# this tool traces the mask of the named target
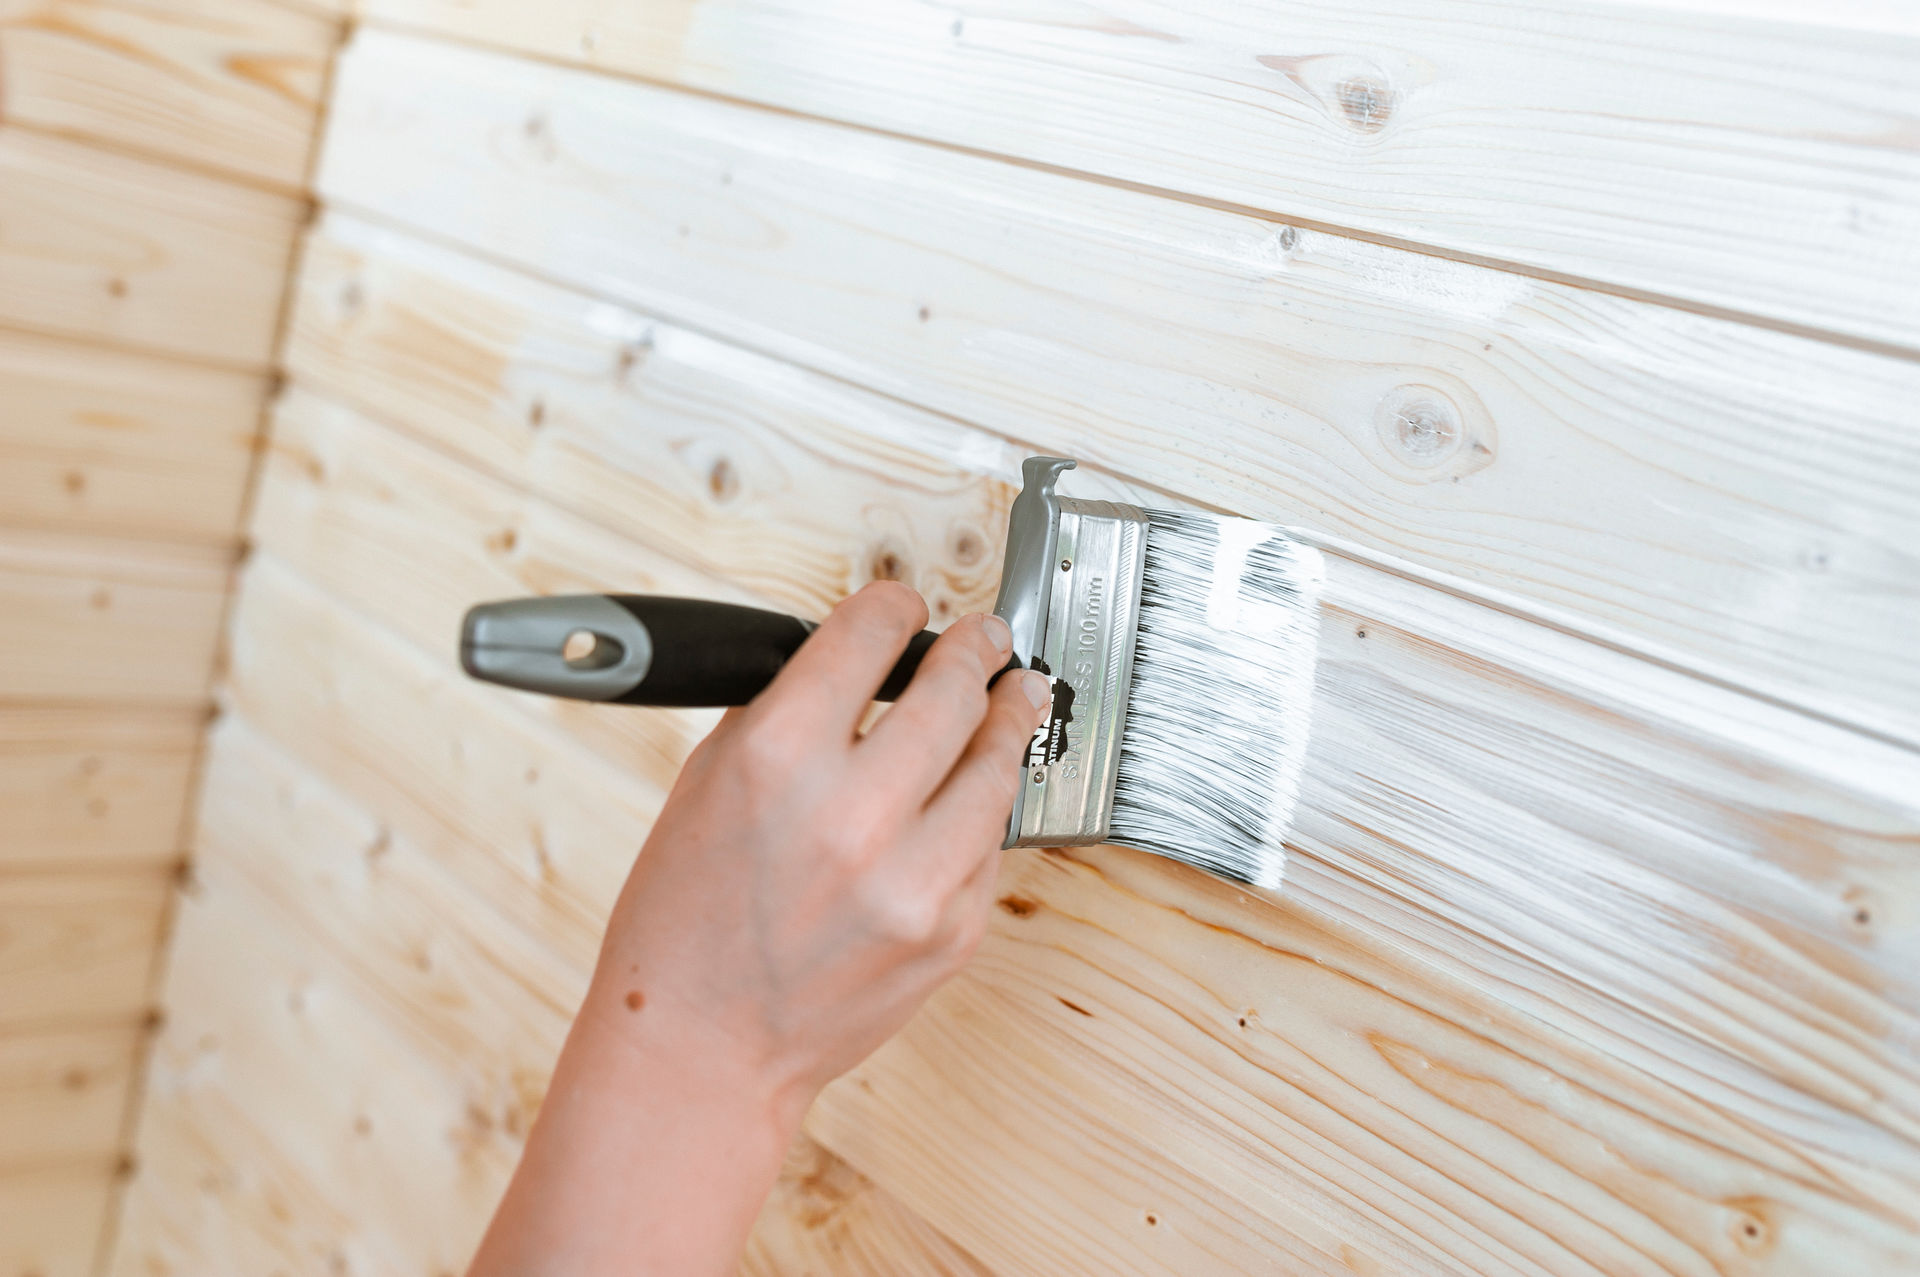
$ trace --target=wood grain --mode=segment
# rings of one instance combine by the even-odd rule
[[[161,6],[136,0],[0,0],[0,118],[122,145],[176,162],[217,169],[298,192],[304,184],[328,60],[339,33],[337,23],[262,0],[170,0]]]
[[[0,709],[0,869],[160,866],[173,862],[182,852],[182,828],[196,747],[204,716],[199,712],[106,707],[35,708],[9,705]]]
[[[462,1264],[488,1217],[533,1118],[586,975],[517,931],[419,849],[235,719],[214,734],[197,880],[182,922],[167,1002],[180,1008],[163,1036],[117,1271],[145,1274],[202,1271],[209,1261],[330,1265],[352,1271],[438,1271]],[[829,1154],[802,1142],[759,1223],[746,1272],[978,1274],[980,1269]]]
[[[204,699],[210,681],[232,554],[225,549],[55,534],[0,530],[0,651],[0,696],[12,699],[110,702],[139,706],[195,704]]]
[[[1920,1085],[1908,1050],[1916,1020],[1913,848],[1920,839],[1909,755],[1347,561],[1330,558],[1314,727],[1284,899],[1222,894],[1212,926],[1260,930],[1275,908],[1438,990],[1400,996],[1538,1063],[1521,1093],[1552,1094],[1570,1078],[1733,1160],[1700,1154],[1690,1173],[1765,1186],[1796,1238],[1863,1256],[1909,1256],[1919,1214]],[[328,448],[328,488],[264,540],[242,601],[236,644],[234,704],[473,885],[581,969],[592,960],[596,917],[658,796],[660,756],[622,755],[597,728],[583,751],[544,700],[463,688],[450,663],[376,634],[383,626],[435,640],[444,606],[383,585],[378,549],[412,519],[419,544],[467,523],[469,574],[493,572],[484,527],[433,503],[436,490],[346,415],[300,411],[302,449]],[[1382,1145],[1327,1139],[1357,1156],[1332,1186],[1260,1197],[1262,1245],[1291,1246],[1311,1272],[1333,1218],[1353,1224],[1356,1251],[1397,1272],[1409,1265],[1580,1270],[1574,1258],[1601,1244],[1578,1227],[1520,1245],[1502,1219],[1553,1217],[1546,1194],[1593,1194],[1580,1209],[1613,1219],[1620,1193],[1639,1203],[1615,1258],[1626,1266],[1662,1225],[1646,1217],[1682,1158],[1650,1168],[1630,1158],[1632,1189],[1617,1188],[1613,1163],[1593,1165],[1586,1189],[1557,1179],[1495,1215],[1429,1181],[1421,1165],[1451,1155],[1420,1148],[1407,1163],[1386,1154],[1412,1137],[1374,1125]],[[1139,1106],[1134,1087],[1183,1096],[1203,1074],[1198,1046],[1132,1049],[1126,1083],[1082,1060],[1108,1128],[1063,1127],[1007,1105],[1050,1102],[1013,1084],[993,1101],[1055,1151],[1099,1141],[1153,1182],[1171,1130],[1205,1127],[1184,1100],[1168,1129],[1136,1143],[1121,1110]],[[997,1269],[1059,1272],[1060,1255],[1017,1261],[934,1204],[960,1180],[922,1151],[939,1138],[890,1107],[815,1134]],[[1126,892],[1145,900],[1117,934],[1161,932],[1192,911],[1179,870],[1143,860]],[[1075,1242],[1132,1254],[1137,1216],[1100,1192],[1092,1170],[1075,1191]],[[1193,1175],[1227,1164],[1252,1177],[1270,1155],[1245,1152],[1238,1109],[1197,1139]],[[1265,967],[1249,946],[1243,995],[1267,1022],[1295,1012],[1259,1001],[1290,985],[1282,956]],[[1596,1105],[1553,1153],[1624,1137],[1628,1120]],[[1138,1259],[1143,1271],[1174,1271],[1249,1227],[1216,1215],[1182,1261]],[[1214,981],[1221,954],[1182,931],[1195,956],[1171,981]],[[1023,1186],[996,1187],[993,1212],[950,1198],[975,1223],[1005,1220]],[[340,592],[345,608],[288,573],[281,552]],[[1333,1052],[1353,1031],[1330,1021],[1308,1053]],[[387,536],[317,537],[377,517]],[[984,1053],[999,1050],[1000,1026],[972,1025]],[[1110,973],[1119,957],[1104,949],[1074,960]],[[940,1122],[964,1126],[978,1115],[959,1100]],[[1269,1103],[1250,1073],[1246,1105]],[[979,1175],[1000,1174],[982,1149]]]
[[[0,125],[0,324],[133,346],[233,367],[263,369],[270,362],[279,301],[305,204],[299,200],[59,138]]]
[[[8,524],[162,539],[230,543],[237,537],[241,502],[267,385],[262,378],[22,333],[0,331],[0,378],[8,408],[0,420],[0,511]]]
[[[0,1035],[0,1176],[48,1164],[82,1162],[108,1163],[120,1152],[121,1126],[141,1030],[129,1024],[41,1033]]]
[[[722,570],[761,598],[813,617],[876,576],[905,580],[925,594],[936,625],[992,602],[1000,563],[990,549],[1006,518],[1004,495],[977,477],[1013,466],[1016,449],[966,427],[794,366],[334,213],[308,243],[287,355],[292,374],[518,484],[568,492],[573,509],[612,528],[629,531],[642,510],[650,546],[710,574]],[[859,482],[858,539],[845,536],[847,511],[822,509],[822,493],[844,493],[849,482]]]
[[[1909,127],[1920,106],[1920,30],[1894,7],[1844,26],[1824,7],[1802,3],[1709,16],[1674,5],[1417,0],[1333,6],[1308,2],[1125,0],[945,4],[684,0],[640,6],[609,0],[574,0],[533,8],[507,0],[365,0],[366,16],[867,126],[1270,211],[1276,215],[1877,341],[1920,349],[1920,152]]]
[[[0,1174],[0,1272],[9,1277],[92,1277],[98,1241],[108,1216],[115,1179],[112,1165],[86,1165]]]
[[[777,355],[1047,450],[1076,455],[1218,508],[1306,526],[1606,638],[1911,741],[1920,739],[1920,687],[1902,619],[1920,602],[1911,477],[1920,464],[1905,418],[1920,386],[1918,365],[1218,210],[635,84],[387,35],[363,34],[345,57],[322,187],[329,196],[458,240],[625,304]],[[520,293],[490,295],[485,324],[449,328],[469,351],[456,376],[520,379],[538,359],[489,340],[521,331],[503,317]],[[410,294],[393,305],[444,314],[436,296]]]
[[[148,977],[156,951],[171,874],[130,872],[114,874],[8,874],[0,877],[0,986],[7,994],[0,1006],[0,1031],[15,1032],[32,1026],[133,1018],[147,1007]]]

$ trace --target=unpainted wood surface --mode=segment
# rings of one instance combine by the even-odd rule
[[[239,512],[267,385],[263,378],[24,333],[0,331],[0,387],[4,388],[6,411],[0,415],[0,519],[9,524],[178,540],[232,542],[238,535]]]
[[[0,986],[7,994],[0,1006],[0,1032],[10,1036],[29,1027],[137,1016],[146,1005],[148,975],[154,958],[171,874],[156,871],[116,873],[10,873],[0,877]]]
[[[188,899],[169,981],[169,1002],[182,1008],[161,1037],[141,1141],[143,1156],[115,1271],[148,1276],[206,1271],[455,1272],[484,1224],[538,1105],[585,973],[517,932],[403,835],[360,809],[238,719],[214,735],[196,884]],[[764,1213],[746,1273],[980,1274],[981,1270],[835,1158],[802,1141]]]
[[[122,1122],[140,1031],[133,1023],[0,1036],[0,1177],[52,1163],[81,1161],[108,1162],[120,1151]]]
[[[1920,30],[1898,4],[1852,19],[1806,0],[1706,14],[1675,4],[1422,0],[1344,4],[1259,0],[1024,0],[1020,3],[739,0],[568,0],[535,7],[508,0],[363,0],[366,16],[947,143],[1271,211],[1277,215],[1920,349],[1920,151],[1910,127],[1920,108]]]
[[[232,557],[231,551],[220,548],[0,529],[0,652],[0,697],[149,706],[200,702],[207,694]]]
[[[0,869],[64,869],[168,864],[179,856],[194,754],[204,715],[196,711],[95,707],[40,708],[17,705],[0,708]]]
[[[112,1165],[78,1164],[55,1169],[42,1169],[16,1174],[0,1173],[0,1273],[10,1277],[92,1277],[97,1243],[109,1212],[116,1177]]]
[[[1686,1268],[1715,1253],[1727,1182],[1757,1186],[1773,1226],[1803,1245],[1887,1263],[1914,1255],[1916,1082],[1911,1062],[1915,814],[1897,800],[1905,759],[1676,675],[1635,674],[1631,660],[1361,568],[1331,574],[1319,715],[1285,904],[1226,891],[1193,904],[1176,869],[1142,859],[1109,920],[1127,938],[1177,933],[1158,962],[1183,963],[1146,992],[1218,981],[1224,953],[1246,956],[1243,981],[1170,1012],[1188,1031],[1129,1005],[1121,952],[1092,944],[1061,962],[1111,976],[1101,996],[1149,1021],[1137,1039],[1100,1046],[1141,1081],[1086,1101],[1098,1113],[1063,1126],[1056,1097],[1011,1081],[985,1098],[911,1063],[880,1100],[843,1085],[814,1128],[827,1144],[998,1269],[1058,1272],[1073,1247],[1135,1248],[1104,1161],[1044,1202],[1076,1221],[1052,1253],[1023,1259],[978,1229],[999,1229],[1038,1188],[1004,1171],[1010,1129],[1035,1132],[1017,1155],[1035,1163],[1094,1141],[1153,1181],[1184,1164],[1199,1185],[1224,1168],[1270,1187],[1247,1200],[1263,1224],[1213,1213],[1171,1252],[1142,1253],[1126,1271],[1175,1271],[1253,1246],[1295,1250],[1309,1272],[1324,1269],[1330,1236],[1388,1267],[1574,1271],[1603,1239],[1547,1203],[1570,1199],[1624,1238],[1604,1252],[1626,1266],[1650,1248]],[[297,395],[283,417],[262,507],[289,513],[263,540],[237,622],[233,694],[239,712],[281,738],[584,971],[592,959],[598,917],[675,761],[652,739],[622,747],[616,728],[577,731],[548,702],[473,687],[435,650],[451,610],[417,590],[384,586],[376,550],[410,519],[450,588],[497,573],[492,527],[436,494],[429,452]],[[1280,1056],[1260,1056],[1195,1099],[1199,1079],[1225,1070],[1209,1043],[1249,1008],[1317,1059],[1353,1040],[1353,1023],[1290,1000],[1285,951],[1317,956],[1338,940],[1377,978],[1404,966],[1418,1015],[1397,1027],[1457,1025],[1464,1074],[1496,1079],[1471,1106],[1450,1090],[1398,1109],[1479,1151],[1461,1161],[1352,1092],[1318,1093],[1301,1117],[1262,1126]],[[1319,1171],[1295,1184],[1243,1146],[1249,1122],[1268,1144],[1341,1161],[1330,1187]],[[1515,1181],[1498,1150],[1506,1139],[1538,1139],[1563,1171]],[[978,1020],[954,1030],[984,1055],[977,1077],[1002,1078],[1008,1026]],[[1675,1243],[1660,1186],[1678,1177],[1696,1196]],[[1514,1134],[1500,1120],[1557,1095],[1556,1123]],[[1629,1135],[1646,1154],[1589,1163],[1576,1150]],[[978,1151],[975,1169],[926,1159],[925,1146],[945,1139]],[[1140,1134],[1138,1086],[1170,1108],[1164,1125]],[[1181,917],[1254,936],[1220,949]],[[1033,917],[1025,887],[1011,891],[1002,930]],[[339,595],[317,594],[281,565],[281,554]],[[1797,752],[1817,740],[1821,775],[1805,774]],[[1441,1189],[1426,1168],[1437,1161],[1468,1190]],[[1307,1120],[1321,1134],[1299,1145],[1281,1132]],[[1808,1251],[1774,1246],[1782,1273]],[[986,1104],[1005,1122],[970,1134]],[[538,539],[529,553],[559,558],[561,542]],[[576,725],[610,712],[572,706]],[[1396,1184],[1391,1207],[1369,1185]],[[1459,739],[1443,723],[1466,709]]]
[[[280,297],[296,233],[304,217],[304,201],[83,143],[0,124],[0,324],[121,344],[233,367],[264,368],[270,360]]]
[[[339,33],[337,23],[263,0],[0,0],[0,119],[114,143],[181,164],[223,171],[297,191],[304,183],[328,59]]]
[[[366,31],[344,57],[321,185],[327,196],[465,243],[658,316],[753,346],[1047,450],[1104,464],[1216,507],[1302,526],[1462,579],[1583,628],[1910,740],[1920,740],[1920,674],[1903,635],[1920,599],[1914,436],[1901,425],[1920,388],[1920,365],[1268,221],[632,83]],[[449,321],[442,281],[391,303],[464,347],[463,377],[511,367],[509,396],[542,365],[539,345],[514,345],[579,303],[550,299],[525,322],[507,319],[542,296],[462,272],[460,291],[488,293],[483,322]],[[381,264],[360,293],[374,295],[404,277]],[[363,330],[388,333],[401,320],[373,317]],[[607,312],[606,332],[643,322]],[[350,342],[350,321],[318,314]]]

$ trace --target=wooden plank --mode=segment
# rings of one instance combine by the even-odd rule
[[[0,1175],[52,1163],[110,1163],[121,1150],[121,1127],[141,1031],[133,1024],[52,1032],[0,1035]]]
[[[876,576],[903,579],[925,594],[936,624],[992,601],[1000,563],[988,550],[1006,520],[1005,494],[977,477],[1015,465],[1016,449],[979,432],[817,374],[341,215],[331,213],[307,247],[287,353],[293,376],[392,421],[510,481],[568,493],[571,507],[614,528],[630,528],[635,508],[646,507],[649,545],[709,574],[722,570],[760,597],[813,617]],[[839,486],[850,471],[870,481],[856,539],[846,536],[846,512],[821,509],[821,493]],[[275,518],[282,501],[262,501],[262,518]],[[409,482],[451,483],[423,472]]]
[[[118,1269],[134,1273],[203,1271],[217,1258],[303,1256],[306,1267],[344,1264],[349,1271],[438,1271],[461,1263],[484,1225],[536,1110],[587,973],[528,940],[423,853],[234,719],[213,738],[197,882],[187,907],[168,993],[169,1021],[161,1043]],[[867,1264],[826,1268],[836,1273],[977,1273],[982,1271],[827,1153],[802,1146],[763,1217],[754,1254],[793,1274],[824,1257]]]
[[[0,697],[108,702],[119,704],[196,703],[206,697],[224,604],[231,552],[216,548],[0,530],[0,649],[8,654],[0,669]]]
[[[339,36],[338,23],[261,0],[171,0],[162,7],[130,0],[0,0],[0,115],[2,119],[119,144],[173,161],[216,168],[297,191],[304,185],[329,55]]]
[[[237,537],[241,503],[267,386],[262,378],[26,334],[0,331],[0,381],[9,409],[0,420],[0,507],[8,524],[159,538],[230,542]]]
[[[368,32],[346,54],[322,186],[330,197],[417,225],[617,300],[1034,444],[1115,468],[1209,505],[1308,527],[1606,638],[1912,742],[1920,739],[1920,668],[1907,657],[1907,619],[1920,601],[1913,486],[1920,446],[1900,425],[1920,388],[1919,365],[884,137],[492,55]],[[451,376],[498,379],[503,310],[494,296],[486,324],[450,329],[476,358]],[[401,301],[441,314],[436,297]]]
[[[304,201],[54,137],[0,126],[0,324],[109,341],[236,367],[265,368],[271,359],[279,301],[295,236],[305,215]]]
[[[10,1277],[92,1277],[96,1248],[107,1221],[115,1180],[113,1167],[88,1165],[0,1175],[0,1272]]]
[[[198,712],[112,708],[39,708],[8,706],[0,709],[0,869],[161,866],[180,856],[182,827],[196,748],[204,716]]]
[[[781,1176],[753,1227],[740,1268],[741,1277],[983,1277],[990,1271],[812,1138],[802,1135],[789,1151]]]
[[[978,959],[890,1044],[830,1090],[810,1118],[816,1134],[1001,1271],[1535,1274],[1905,1272],[1920,1255],[1910,1153],[1900,1200],[1875,1199],[1853,1175],[1831,1176],[1749,1122],[1741,1104],[1706,1104],[1607,1057],[1575,1021],[1556,1025],[1512,1013],[1494,979],[1449,981],[1391,944],[1367,942],[1293,901],[1250,903],[1231,887],[1121,851],[1012,856],[993,930]]]
[[[1423,1013],[1494,1043],[1473,1065],[1503,1079],[1509,1053],[1531,1062],[1511,1083],[1524,1095],[1597,1092],[1646,1116],[1630,1120],[1604,1104],[1579,1108],[1554,1137],[1560,1155],[1673,1127],[1677,1140],[1730,1151],[1689,1162],[1702,1195],[1716,1182],[1758,1183],[1805,1244],[1905,1256],[1920,1200],[1914,1173],[1920,1082],[1904,1047],[1915,1027],[1915,843],[1911,756],[1346,561],[1330,558],[1313,738],[1284,898],[1228,893],[1216,928],[1308,927],[1435,985]],[[458,696],[444,664],[351,633],[339,606],[293,580],[274,556],[315,540],[274,534],[248,580],[237,645],[235,669],[235,703],[414,838],[487,869],[461,875],[576,962],[591,960],[592,907],[538,914],[525,903],[535,891],[590,900],[608,887],[570,887],[604,875],[657,793],[601,745],[568,749],[539,698]],[[1571,1272],[1600,1242],[1578,1227],[1524,1241],[1416,1164],[1387,1152],[1406,1137],[1378,1112],[1335,1184],[1280,1179],[1258,1201],[1265,1224],[1213,1217],[1183,1244],[1188,1262],[1218,1247],[1314,1248],[1337,1219],[1386,1270],[1533,1264]],[[1096,1138],[1146,1177],[1175,1136],[1194,1141],[1175,1163],[1251,1175],[1244,1114],[1177,1103],[1168,1127],[1137,1138],[1117,1109],[1103,1109],[1097,1133],[1027,1110],[1053,1101],[1012,1085],[993,1101],[1054,1150]],[[996,1268],[1056,1272],[1071,1262],[1057,1254],[1019,1261],[933,1208],[948,1166],[902,1169],[938,1138],[892,1110],[867,1110],[872,1142],[897,1150],[895,1161],[820,1126],[824,1141]],[[1589,1167],[1588,1181],[1534,1185],[1505,1209],[1521,1218],[1557,1218],[1568,1193],[1633,1236],[1609,1254],[1628,1265],[1664,1224],[1648,1215],[1685,1159]],[[1193,1091],[1198,1064],[1142,1045],[1123,1076],[1090,1068],[1084,1081],[1120,1108]],[[1073,1189],[1071,1244],[1137,1250],[1138,1216],[1090,1177]],[[410,633],[404,592],[381,585],[380,538],[362,537],[368,558],[315,565],[357,606]],[[1145,861],[1116,898],[1143,901],[1123,932],[1166,930],[1192,909],[1176,868]],[[397,478],[384,499],[425,531],[461,523],[364,435],[331,452]],[[1286,996],[1285,961],[1250,945],[1237,961],[1247,997]],[[1306,1019],[1301,1051],[1324,1054],[1353,1037],[1348,1023]],[[1222,952],[1201,945],[1176,979],[1208,986]],[[1228,1085],[1254,1107],[1266,1104],[1270,1062]],[[1001,1031],[976,1019],[967,1027],[991,1053]],[[851,480],[832,508],[860,510],[861,485]],[[1264,1022],[1286,1021],[1297,1008],[1254,1002]],[[546,788],[554,775],[591,787],[562,795]],[[958,1100],[938,1122],[978,1122]],[[1072,960],[1111,971],[1105,951]],[[555,857],[553,821],[571,836]]]
[[[1904,123],[1920,111],[1920,25],[1885,10],[1856,29],[1836,24],[1826,8],[1796,2],[1786,14],[1707,16],[1669,5],[1420,0],[1342,6],[1229,0],[1198,6],[1158,0],[1049,0],[984,6],[713,0],[635,6],[611,0],[566,0],[534,10],[510,0],[366,0],[367,16],[867,126],[1275,212],[1281,216],[1867,339],[1920,349],[1920,160]]]
[[[132,1017],[147,1007],[148,978],[160,936],[171,876],[147,871],[109,874],[7,874],[0,880],[0,1031],[18,1031],[26,1027]]]

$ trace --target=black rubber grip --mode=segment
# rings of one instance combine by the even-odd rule
[[[667,707],[714,707],[744,705],[765,689],[814,629],[791,615],[714,601],[643,595],[609,595],[611,599],[643,624],[651,640],[653,654],[645,677],[631,691],[617,698],[618,703]],[[938,635],[924,630],[912,638],[875,698],[890,702],[902,693]]]

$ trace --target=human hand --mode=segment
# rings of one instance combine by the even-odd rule
[[[688,760],[613,910],[598,967],[509,1190],[469,1271],[474,1276],[733,1273],[744,1236],[815,1093],[878,1046],[970,955],[984,930],[1012,798],[1022,780],[1024,750],[1045,709],[1047,680],[1020,670],[986,688],[1009,654],[1006,626],[993,617],[963,616],[933,645],[908,689],[863,739],[855,736],[876,689],[928,614],[920,596],[901,584],[875,583],[841,604],[752,705],[729,712]]]
[[[985,926],[1011,801],[1023,777],[1023,751],[1046,706],[1047,682],[1039,673],[1015,671],[988,692],[987,681],[1007,660],[1011,636],[998,617],[963,616],[934,644],[909,688],[863,739],[855,733],[876,688],[928,615],[923,600],[905,585],[876,582],[840,605],[757,700],[727,715],[686,764],[613,913],[588,1008],[613,1030],[761,1091],[793,1126],[822,1085],[869,1054],[972,954]]]

